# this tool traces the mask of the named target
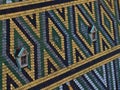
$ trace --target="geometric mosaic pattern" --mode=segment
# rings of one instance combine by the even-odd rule
[[[47,90],[107,90],[120,90],[120,46],[119,47],[120,41],[120,0],[98,0],[89,2],[84,2],[82,3],[78,0],[59,0],[61,1],[53,0],[47,0],[43,2],[37,1],[36,2],[40,2],[39,7],[36,3],[30,7],[29,5],[21,6],[16,9],[12,6],[2,7],[5,5],[0,5],[1,9],[0,10],[0,90],[42,90],[40,89]],[[18,47],[25,47],[29,53],[28,60],[28,67],[22,68],[20,72],[15,56],[15,52]],[[97,33],[96,41],[92,42],[89,33],[93,26],[95,26]],[[43,6],[50,8],[44,10]],[[41,9],[33,11],[37,8]],[[23,14],[19,14],[20,11]],[[21,2],[26,2],[25,0]],[[27,8],[29,12],[27,13]],[[58,5],[59,7],[54,6]]]

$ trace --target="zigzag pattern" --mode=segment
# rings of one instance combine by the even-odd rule
[[[110,49],[115,46],[119,45],[120,41],[120,0],[97,0],[99,1],[89,2],[84,4],[80,4],[74,5],[67,7],[62,7],[58,9],[54,8],[53,10],[46,11],[39,13],[35,12],[34,14],[29,15],[25,15],[18,17],[0,21],[0,79],[0,89],[7,90],[11,90],[18,89],[24,85],[25,85],[40,78],[48,76],[60,70],[73,64],[77,64],[79,62],[83,62],[88,58],[106,50]],[[118,58],[113,61],[87,73],[60,86],[56,88],[56,85],[54,90],[120,90],[120,59]],[[16,60],[15,56],[15,52],[18,47],[25,47],[29,53],[28,58],[28,66],[23,68],[19,71],[19,66]],[[97,40],[93,42],[90,36],[90,30],[94,25],[96,29]],[[36,86],[34,90],[38,90],[40,86]],[[68,1],[73,1],[71,0],[65,0]]]

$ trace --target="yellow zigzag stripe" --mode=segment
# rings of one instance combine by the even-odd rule
[[[30,71],[27,67],[23,69],[25,69],[25,70],[34,81],[35,79],[34,72],[35,74],[34,67],[34,46],[33,45],[27,38],[23,33],[16,25],[11,19],[10,21],[11,27],[13,27],[12,29],[13,30],[13,28],[14,28],[25,41],[29,46],[30,48],[30,58],[31,62],[30,60],[31,64],[31,69]],[[15,51],[13,47],[14,46],[10,46],[11,50],[10,50],[13,56],[14,51]],[[14,39],[10,39],[12,40],[9,42],[13,44],[9,44],[11,45],[14,45]],[[11,31],[13,35],[12,35],[14,38],[14,31],[12,31]]]
[[[87,8],[85,4],[83,4],[83,5],[88,13],[89,13],[93,20],[96,21],[95,14],[95,7],[94,3],[96,2],[91,2],[92,3],[92,14],[91,12],[88,8],[88,6]],[[90,2],[87,3],[88,5]]]
[[[7,81],[6,83],[7,80],[6,75],[8,74],[15,82],[19,87],[23,85],[22,84],[15,76],[3,62],[2,65],[2,88],[3,90],[7,90]],[[13,85],[11,85],[11,89],[9,90],[13,90],[14,89]]]
[[[78,19],[79,21],[78,17],[80,16],[83,20],[86,25],[90,26],[90,25],[85,18],[80,12],[76,6],[75,9],[76,14],[75,12],[76,19],[75,17],[76,21],[76,27],[77,33],[82,40],[83,40],[85,44],[94,55],[94,48],[93,44],[89,45],[87,41],[86,41],[84,37],[79,31],[79,24]]]
[[[112,47],[106,39],[102,34],[103,33],[99,32],[99,35],[100,47],[102,53],[103,49],[102,40],[104,40],[108,46],[109,48],[113,48]]]
[[[49,36],[51,44],[53,45],[58,52],[64,59],[65,61],[65,49],[64,45],[65,47],[64,43],[65,39],[64,41],[64,37],[58,29],[54,24],[50,18],[49,17],[48,22],[49,26],[48,24],[49,28],[49,34],[50,38]],[[54,28],[54,29],[60,37],[61,39],[61,48],[62,46],[61,50],[54,42],[52,36],[52,28]]]
[[[80,49],[74,41],[72,39],[72,46],[73,58],[73,63],[76,63],[76,58],[77,56],[75,54],[75,50],[76,48],[84,59],[86,58],[86,57],[82,51],[81,49],[80,51]],[[81,61],[80,59],[79,63]]]
[[[113,0],[104,0],[104,1],[113,14],[115,15],[115,1]],[[110,1],[111,5],[110,7],[109,3]],[[120,0],[118,0],[118,1],[119,1]],[[108,1],[109,1],[109,2],[108,3]]]
[[[35,31],[35,33],[39,38],[40,36],[40,22],[38,21],[40,21],[39,17],[40,19],[39,14],[40,13],[36,13],[36,22],[37,28],[34,27],[26,17],[27,16],[23,16],[23,18],[28,25],[30,26],[33,31],[34,33]],[[31,15],[31,17],[32,17],[32,16]]]
[[[68,13],[67,8],[63,8],[65,9],[65,20],[61,17],[57,11],[58,10],[54,10],[55,14],[58,16],[61,21],[65,26],[67,29],[67,31],[69,27],[68,22]]]
[[[105,11],[102,6],[100,6],[101,12],[102,23],[105,28],[105,29],[111,37],[114,41],[114,34],[113,30],[114,32],[112,21]],[[104,14],[108,19],[109,21],[111,26],[109,27],[111,27],[111,31],[108,29],[104,22],[105,22],[104,18]]]
[[[47,61],[49,60],[55,67],[57,70],[60,70],[60,68],[51,57],[47,52],[48,51],[44,50],[44,72],[46,77],[48,74],[48,65]],[[53,72],[54,72],[54,71],[53,70]]]

